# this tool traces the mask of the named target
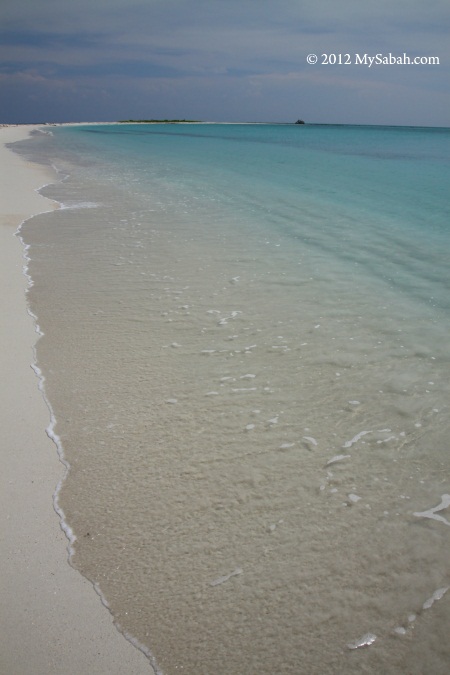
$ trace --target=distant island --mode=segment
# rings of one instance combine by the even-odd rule
[[[119,120],[116,124],[186,124],[190,123],[195,124],[200,124],[205,123],[200,120],[178,119],[129,119],[127,120]],[[307,123],[303,120],[299,119],[293,124],[298,125],[304,125]],[[283,122],[273,123],[266,123],[269,124],[292,124],[292,122]],[[257,123],[255,122],[251,123],[245,122],[240,123],[243,124],[265,124],[263,123]],[[215,122],[210,122],[213,124]]]
[[[119,120],[119,123],[128,123],[155,124],[159,124],[168,123],[172,124],[181,123],[198,123],[198,120],[174,119],[140,119],[138,120],[131,119],[127,120]]]

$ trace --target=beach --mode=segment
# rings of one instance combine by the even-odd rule
[[[277,675],[446,674],[448,670],[449,556],[448,414],[449,384],[448,164],[450,135],[441,129],[295,125],[86,125],[44,126],[28,137],[26,127],[1,130],[5,141],[24,138],[4,153],[3,298],[3,402],[5,551],[9,571],[4,576],[6,673],[141,673],[205,675]]]
[[[1,460],[2,464],[0,498],[2,517],[1,544],[1,618],[0,671],[6,675],[73,675],[79,673],[120,675],[124,673],[138,675],[153,672],[146,657],[119,633],[109,612],[102,604],[92,585],[68,564],[67,541],[54,508],[52,496],[66,469],[58,458],[55,445],[45,432],[50,420],[50,414],[38,386],[38,379],[31,366],[34,360],[33,348],[38,337],[33,320],[27,311],[26,292],[28,281],[23,272],[24,252],[20,239],[14,235],[21,222],[35,214],[53,209],[56,205],[38,194],[37,189],[55,179],[54,174],[45,168],[25,161],[5,147],[5,144],[25,139],[34,127],[22,126],[0,128],[0,308],[2,319],[0,337],[0,359],[2,376],[0,392]]]

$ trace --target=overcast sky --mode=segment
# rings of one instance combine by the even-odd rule
[[[294,121],[301,117],[305,122],[450,126],[450,0],[379,0],[370,3],[363,0],[271,0],[0,0],[0,123],[56,121],[113,121],[121,119],[178,118],[218,121]],[[358,57],[391,54],[396,57],[438,57],[440,65],[367,65],[354,63]],[[325,65],[323,54],[341,56],[342,65]],[[317,54],[317,64],[307,64],[308,54]]]

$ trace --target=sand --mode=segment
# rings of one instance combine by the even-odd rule
[[[0,594],[1,598],[0,671],[3,675],[149,675],[153,673],[148,660],[115,629],[112,618],[89,582],[70,566],[67,560],[67,541],[53,507],[53,493],[64,472],[54,445],[45,432],[50,420],[49,411],[38,388],[38,380],[31,366],[34,359],[33,347],[37,338],[33,321],[27,310],[26,296],[27,280],[23,272],[23,247],[15,232],[22,221],[34,214],[52,209],[56,206],[37,193],[35,189],[55,179],[51,171],[25,161],[3,145],[26,138],[33,127],[0,127],[0,369],[1,375],[0,398],[1,460],[0,495],[1,522],[0,539]]]

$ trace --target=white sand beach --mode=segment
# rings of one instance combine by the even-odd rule
[[[32,369],[33,349],[37,336],[31,316],[27,313],[26,294],[27,280],[23,272],[23,250],[20,240],[14,234],[22,221],[35,214],[52,209],[54,205],[36,192],[37,188],[53,180],[54,176],[42,167],[26,162],[4,145],[27,137],[33,126],[0,127],[0,310],[1,314],[0,353],[1,385],[0,389],[1,463],[0,503],[2,522],[0,537],[1,597],[0,672],[5,675],[141,675],[153,673],[149,661],[116,630],[111,616],[89,582],[67,563],[67,541],[53,507],[52,495],[64,472],[53,443],[44,432],[51,417],[38,387],[38,380]]]

